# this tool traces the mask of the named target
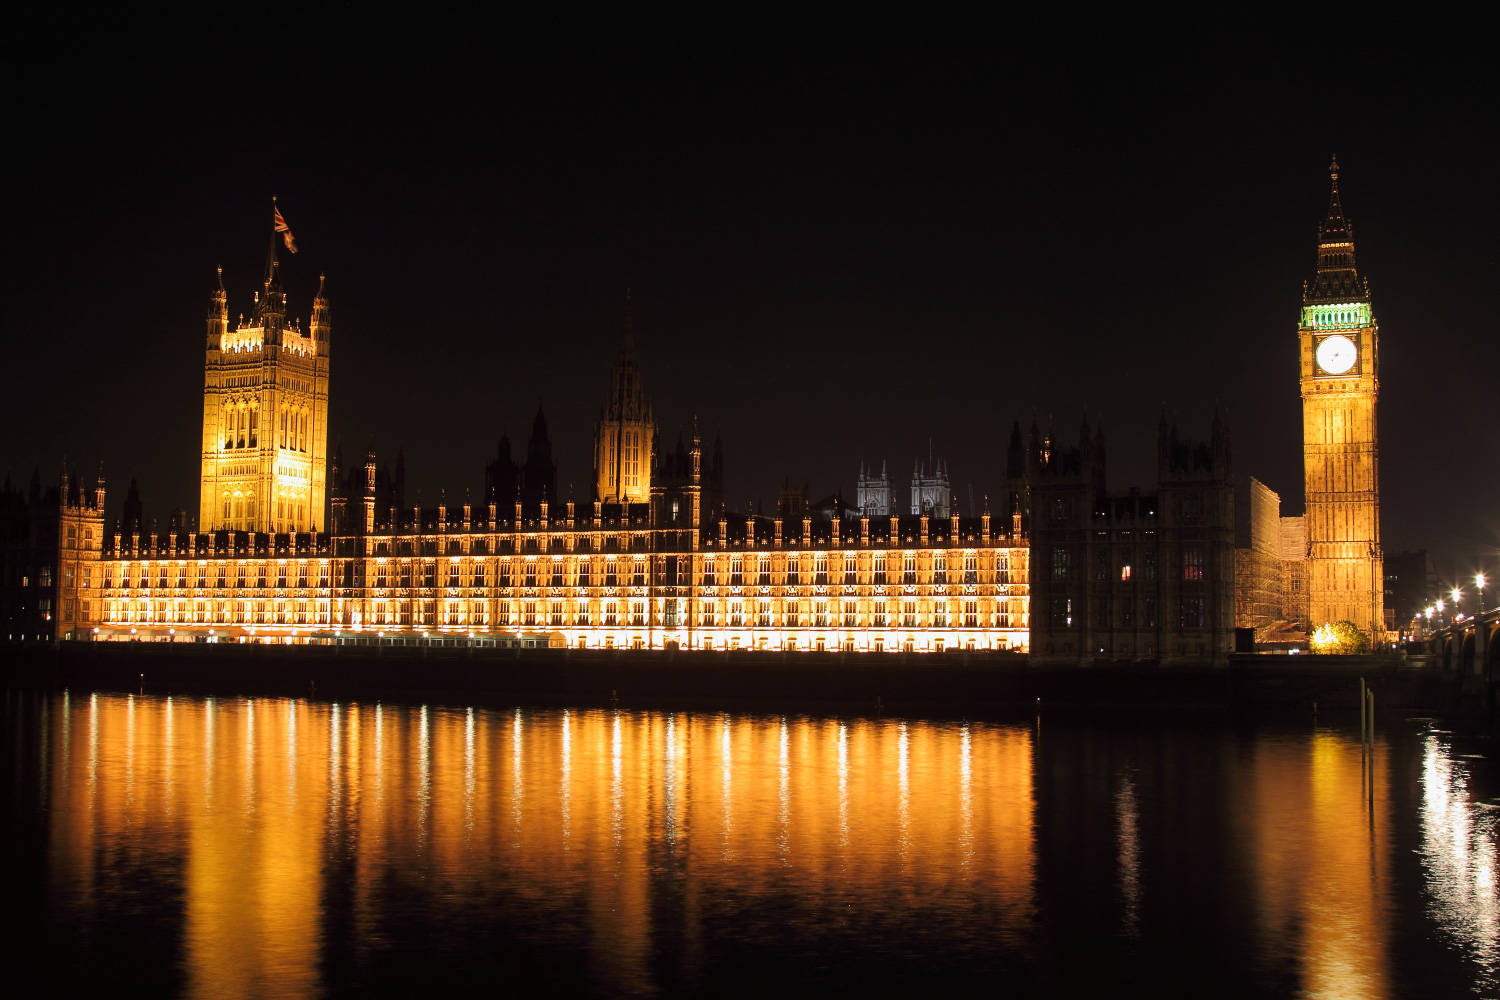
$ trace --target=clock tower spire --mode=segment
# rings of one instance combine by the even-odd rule
[[[1331,189],[1327,219],[1319,226],[1316,275],[1304,288],[1299,329],[1300,380],[1304,415],[1304,473],[1306,497],[1307,573],[1309,621],[1303,623],[1309,632],[1327,622],[1349,620],[1378,643],[1384,636],[1383,567],[1379,525],[1378,451],[1375,404],[1378,390],[1378,333],[1367,282],[1357,274],[1352,227],[1341,206],[1337,159],[1330,165]]]

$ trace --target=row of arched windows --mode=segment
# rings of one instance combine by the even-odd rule
[[[259,419],[257,406],[252,402],[226,405],[222,422],[224,430],[223,440],[225,448],[253,448],[258,446]],[[285,449],[307,452],[311,430],[311,411],[305,407],[282,407],[277,424],[277,445]]]

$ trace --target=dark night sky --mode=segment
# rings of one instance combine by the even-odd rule
[[[291,312],[306,319],[319,271],[326,270],[334,318],[331,438],[354,456],[371,444],[385,461],[404,443],[410,475],[427,503],[477,487],[503,427],[523,441],[539,402],[551,424],[560,481],[588,500],[592,436],[630,287],[642,364],[666,440],[697,416],[706,438],[723,431],[730,503],[773,502],[782,475],[851,494],[859,461],[887,459],[899,480],[931,446],[949,461],[958,497],[998,491],[1011,420],[1038,418],[1072,441],[1085,408],[1105,419],[1111,488],[1153,483],[1155,426],[1164,404],[1189,435],[1205,436],[1217,400],[1231,419],[1237,473],[1261,477],[1298,513],[1302,494],[1295,330],[1302,281],[1311,276],[1332,151],[1382,330],[1381,477],[1386,551],[1426,546],[1455,570],[1500,552],[1500,447],[1497,442],[1494,62],[1395,34],[1309,46],[1301,27],[1282,26],[1279,46],[1210,32],[1189,46],[1136,26],[1136,40],[979,24],[749,33],[644,24],[592,28],[587,34],[449,26],[484,42],[451,50],[424,36],[404,56],[387,38],[332,46],[332,24],[219,36],[210,57],[201,41],[72,50],[66,72],[7,68],[8,210],[0,472],[54,476],[64,454],[90,473],[102,459],[116,509],[131,472],[139,476],[149,518],[196,504],[203,320],[215,265],[223,264],[232,317],[250,310],[266,256],[270,194],[277,194],[303,250],[284,267]]]

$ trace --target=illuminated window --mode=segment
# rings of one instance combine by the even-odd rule
[[[638,557],[634,560],[632,575],[632,585],[636,587],[642,587],[646,585],[646,570],[644,558]]]
[[[887,581],[887,557],[885,553],[877,553],[874,557],[873,582],[878,585],[884,585]]]
[[[1052,580],[1065,581],[1068,577],[1069,555],[1068,551],[1061,547],[1054,547],[1052,554]]]
[[[968,628],[975,628],[978,624],[978,605],[976,600],[966,600],[964,603],[964,625]]]
[[[1128,562],[1121,565],[1120,574],[1120,580],[1123,582],[1129,582],[1132,578],[1132,567]]]
[[[914,552],[907,551],[903,555],[903,583],[908,584],[914,584],[916,581],[916,556]]]
[[[936,584],[945,584],[947,581],[947,561],[946,554],[939,552],[934,555],[933,566],[933,582]]]
[[[903,605],[903,627],[909,628],[913,628],[917,626],[917,613],[915,600],[907,599]]]
[[[844,562],[844,585],[854,585],[857,581],[857,562],[854,554],[850,553],[845,555]]]
[[[730,562],[730,586],[739,586],[743,585],[743,561],[741,556],[732,556]]]
[[[606,601],[604,604],[604,626],[611,627],[618,625],[618,606],[616,601]]]
[[[769,600],[759,600],[757,603],[757,623],[760,628],[769,628],[771,625],[771,605]]]
[[[787,602],[785,611],[786,625],[793,628],[798,627],[799,623],[800,602],[794,599]]]
[[[887,622],[887,601],[883,598],[875,600],[873,618],[873,627],[882,628],[886,626]]]
[[[800,559],[796,556],[790,556],[787,561],[786,580],[787,584],[794,586],[800,584]]]
[[[828,557],[826,553],[818,553],[814,558],[814,573],[815,577],[814,584],[818,586],[826,585],[828,581]]]
[[[758,564],[757,569],[759,585],[766,586],[770,584],[770,559],[768,555],[761,555],[758,559]]]
[[[729,622],[730,627],[743,627],[744,623],[743,608],[743,602],[739,600],[735,600],[730,603]]]
[[[977,553],[966,553],[964,556],[964,584],[976,584],[978,575],[977,570]]]
[[[828,626],[828,602],[823,600],[815,602],[815,619],[814,623],[815,627],[823,628]]]
[[[646,623],[645,606],[645,602],[641,601],[634,601],[631,605],[631,623],[635,626],[644,626]]]
[[[1203,580],[1203,550],[1198,547],[1185,547],[1182,554],[1183,564],[1183,580]]]

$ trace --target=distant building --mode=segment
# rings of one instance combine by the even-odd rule
[[[1283,580],[1280,529],[1280,498],[1275,492],[1252,476],[1247,488],[1236,502],[1235,561],[1235,626],[1241,628],[1253,628],[1257,642],[1264,642],[1277,636],[1284,626],[1286,617],[1283,608]]]
[[[1426,550],[1421,549],[1387,556],[1384,561],[1384,605],[1390,621],[1390,630],[1408,630],[1416,617],[1422,614],[1435,598],[1442,596],[1436,572]]]
[[[102,478],[89,485],[65,472],[57,486],[42,489],[39,474],[34,474],[26,494],[14,488],[8,477],[0,491],[0,634],[6,641],[27,642],[86,637],[104,613],[97,588],[101,583],[99,558],[104,539],[103,512],[105,491]]]
[[[916,462],[912,476],[910,513],[914,515],[927,515],[935,517],[948,517],[953,510],[951,486],[946,465],[941,459],[929,458],[929,464],[924,464],[920,459]]]
[[[856,505],[864,515],[872,517],[887,517],[894,513],[892,482],[887,471],[886,463],[882,461],[879,476],[872,475],[862,462],[856,484]]]
[[[1309,602],[1307,580],[1307,538],[1305,516],[1279,518],[1279,529],[1280,551],[1282,562],[1282,609],[1290,630],[1300,630],[1304,639],[1308,630]]]
[[[1007,489],[1028,521],[1030,540],[1031,656],[1036,664],[1089,664],[1103,661],[1226,662],[1234,640],[1234,503],[1229,430],[1216,415],[1210,441],[1192,446],[1163,418],[1159,428],[1157,490],[1108,492],[1105,481],[1105,448],[1102,427],[1092,433],[1085,419],[1076,448],[1059,448],[1050,431],[1042,436],[1034,423],[1024,448],[1018,423],[1012,431]]]

